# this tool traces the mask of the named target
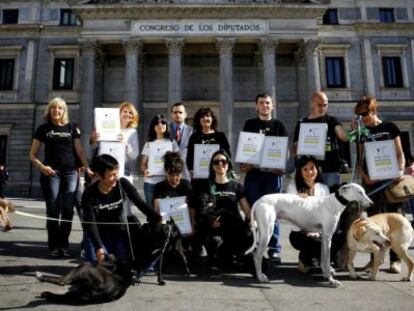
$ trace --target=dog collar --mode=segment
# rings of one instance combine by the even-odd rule
[[[351,202],[349,201],[342,196],[340,195],[338,191],[336,191],[335,194],[336,199],[343,205],[345,206]]]

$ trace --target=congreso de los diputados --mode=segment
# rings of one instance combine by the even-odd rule
[[[275,99],[275,116],[284,122],[291,138],[298,120],[308,115],[310,96],[315,90],[323,90],[329,98],[328,113],[337,117],[347,129],[354,117],[354,105],[364,94],[377,97],[381,118],[393,121],[401,128],[404,151],[411,154],[413,148],[414,96],[414,0],[139,0],[16,0],[1,0],[0,5],[0,163],[5,163],[10,175],[6,194],[12,196],[39,196],[39,171],[30,163],[28,154],[34,131],[43,122],[42,115],[49,100],[57,96],[63,97],[69,106],[70,120],[78,122],[83,134],[82,141],[88,151],[87,140],[93,127],[94,107],[116,107],[123,101],[133,102],[140,114],[139,139],[142,148],[151,118],[158,113],[169,115],[170,104],[181,102],[187,107],[189,124],[196,110],[204,105],[212,108],[219,120],[220,130],[226,134],[234,149],[245,120],[256,116],[255,98],[258,93],[270,92]],[[344,157],[350,162],[353,155],[352,147],[344,146]]]

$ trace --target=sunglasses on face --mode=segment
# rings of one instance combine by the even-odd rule
[[[367,112],[360,113],[359,116],[364,117],[368,116],[369,115],[369,111],[365,111]]]
[[[218,165],[220,164],[225,165],[229,162],[225,159],[215,159],[217,160],[213,160],[213,165]]]
[[[162,121],[158,121],[158,123],[156,125],[162,124],[160,125],[165,125],[168,123],[164,120],[160,120]]]

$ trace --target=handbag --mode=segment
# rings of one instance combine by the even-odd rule
[[[404,202],[414,197],[414,177],[407,175],[403,175],[397,180],[389,185],[385,190],[385,195],[387,203],[399,203]]]

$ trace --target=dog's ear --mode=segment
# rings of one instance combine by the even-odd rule
[[[363,226],[359,226],[354,232],[354,236],[357,241],[360,241],[367,230],[365,226],[366,225],[361,225]]]

